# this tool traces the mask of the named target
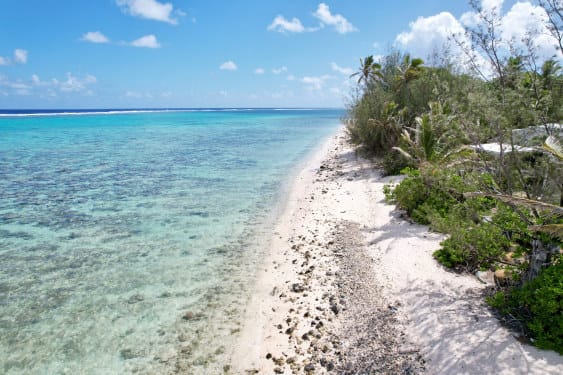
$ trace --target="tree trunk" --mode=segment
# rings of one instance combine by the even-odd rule
[[[553,255],[559,252],[559,247],[555,245],[551,244],[545,244],[539,240],[535,239],[532,242],[532,252],[529,258],[529,265],[528,270],[523,277],[522,282],[530,281],[536,278],[543,268],[547,267],[550,263],[552,255]]]

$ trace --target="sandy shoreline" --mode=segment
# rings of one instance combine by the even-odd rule
[[[461,276],[444,270],[432,258],[431,253],[438,248],[441,237],[420,226],[402,220],[392,206],[384,202],[383,185],[393,182],[393,178],[383,178],[370,162],[357,156],[341,130],[324,144],[297,176],[287,196],[287,204],[278,222],[262,267],[258,272],[254,293],[246,307],[245,318],[238,343],[232,353],[229,373],[240,374],[404,373],[453,374],[563,374],[563,358],[554,352],[541,351],[517,341],[508,330],[500,326],[484,303],[480,293],[485,286],[472,276]]]

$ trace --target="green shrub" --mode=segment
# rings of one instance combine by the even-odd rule
[[[422,224],[431,224],[430,217],[437,215],[441,217],[446,217],[451,209],[463,201],[462,192],[467,189],[462,179],[456,173],[446,169],[431,168],[420,171],[411,168],[407,168],[402,172],[407,174],[407,177],[394,189],[393,196],[399,207],[405,210],[410,217],[416,222]]]
[[[396,175],[400,174],[403,169],[410,167],[414,167],[414,161],[397,152],[390,152],[384,156],[382,165],[384,173],[387,176]]]
[[[553,350],[563,355],[563,256],[558,261],[553,265],[543,270],[538,277],[520,287],[507,292],[500,292],[487,299],[488,303],[506,315],[510,314],[524,324],[533,340],[534,344],[540,348]]]
[[[428,221],[423,218],[413,214],[417,208],[423,204],[428,198],[431,190],[425,185],[424,180],[419,171],[411,168],[406,168],[401,172],[407,175],[407,176],[400,184],[396,186],[393,192],[393,198],[397,203],[398,206],[406,211],[408,215],[416,221],[422,224],[428,224]]]
[[[435,215],[430,218],[432,227],[442,232],[450,234],[449,238],[441,243],[442,248],[434,253],[435,258],[441,263],[448,267],[460,270],[474,271],[478,269],[491,268],[495,262],[501,258],[503,254],[513,248],[515,244],[520,245],[517,249],[519,256],[523,247],[530,247],[530,237],[526,222],[512,209],[503,203],[484,197],[476,197],[467,200],[451,209],[446,217],[442,217]]]
[[[447,267],[456,269],[462,271],[474,271],[480,269],[489,268],[509,249],[510,243],[501,229],[489,223],[481,223],[476,225],[468,227],[459,227],[445,240],[441,244],[441,249],[437,250],[433,255],[439,262]]]

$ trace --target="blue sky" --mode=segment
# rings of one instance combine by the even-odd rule
[[[415,1],[369,1],[241,0],[235,1],[185,0],[6,0],[0,6],[0,108],[99,108],[156,107],[342,107],[353,85],[348,76],[359,64],[359,57],[383,54],[391,46],[412,50],[418,55],[428,55],[433,44],[442,44],[449,30],[458,27],[470,10],[466,1],[437,0]],[[507,14],[514,10],[515,1],[483,0],[483,5],[500,7]]]

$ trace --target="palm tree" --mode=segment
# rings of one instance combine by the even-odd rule
[[[351,75],[350,78],[358,76],[358,81],[356,82],[360,85],[363,81],[366,86],[372,79],[382,79],[381,65],[375,62],[373,55],[370,55],[360,60],[360,69],[356,72]]]
[[[398,78],[402,83],[402,85],[406,85],[413,80],[419,77],[423,70],[423,66],[424,62],[421,58],[411,58],[410,54],[406,54],[403,59],[402,64],[397,68],[399,72]]]
[[[456,164],[464,163],[472,160],[475,154],[473,150],[466,146],[454,147],[444,147],[449,144],[443,139],[453,134],[453,130],[448,127],[454,121],[454,117],[448,114],[448,109],[439,102],[429,102],[430,111],[415,118],[416,128],[409,128],[403,129],[401,136],[401,145],[391,148],[419,166],[432,162],[438,165],[451,166],[450,162],[454,160]],[[411,136],[411,132],[414,133],[414,140]]]
[[[541,70],[541,74],[543,86],[544,89],[549,90],[553,88],[553,85],[559,75],[560,70],[561,72],[561,67],[557,61],[551,59],[546,61],[542,66]]]

